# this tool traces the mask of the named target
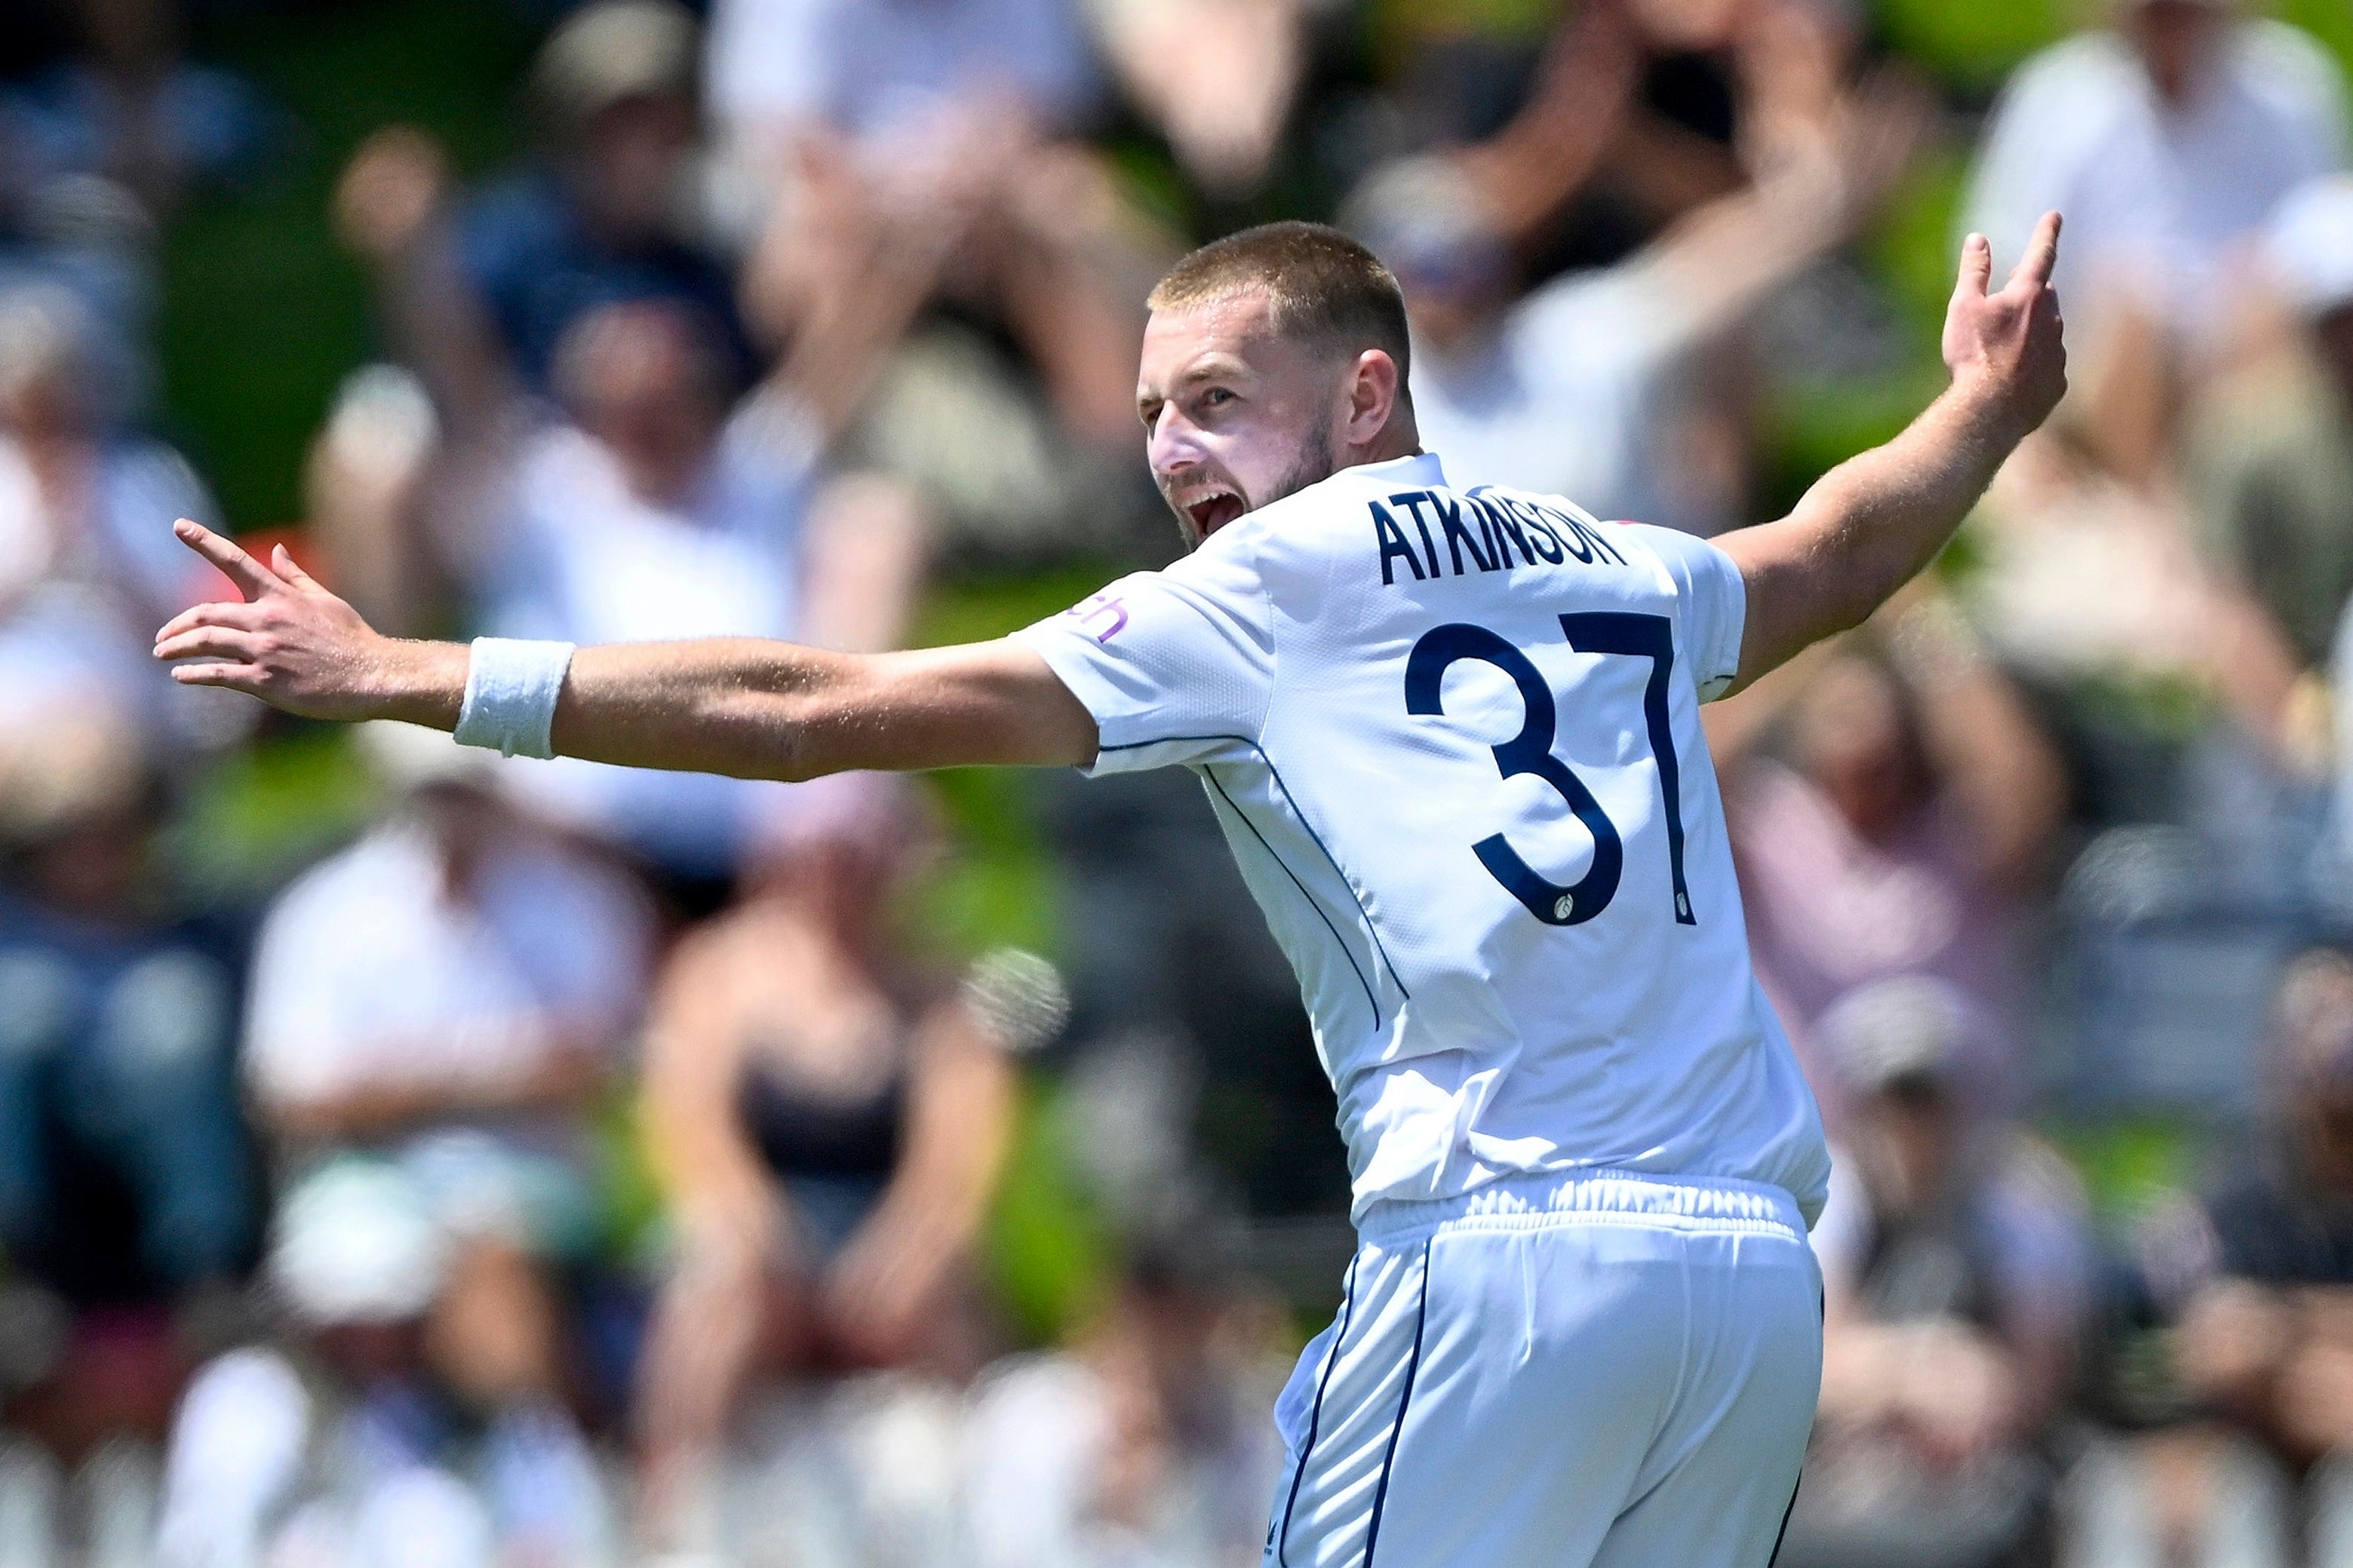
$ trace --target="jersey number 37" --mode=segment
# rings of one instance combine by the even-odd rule
[[[1533,773],[1558,793],[1593,839],[1593,855],[1585,875],[1571,886],[1556,884],[1531,868],[1500,832],[1477,842],[1472,848],[1490,874],[1539,921],[1556,926],[1575,926],[1600,915],[1618,892],[1624,859],[1621,836],[1581,779],[1552,752],[1557,725],[1554,696],[1530,658],[1501,636],[1482,626],[1451,622],[1433,628],[1420,638],[1409,656],[1405,679],[1406,707],[1414,715],[1441,715],[1441,680],[1451,665],[1467,658],[1491,664],[1514,681],[1523,701],[1525,720],[1517,736],[1491,749],[1504,778]],[[1651,662],[1643,701],[1648,735],[1664,799],[1674,910],[1678,924],[1695,924],[1684,877],[1684,837],[1679,803],[1679,770],[1670,726],[1669,689],[1673,656],[1671,622],[1661,616],[1611,612],[1561,615],[1557,620],[1571,648],[1583,653],[1645,658]]]

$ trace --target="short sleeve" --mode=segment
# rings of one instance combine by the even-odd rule
[[[1258,741],[1273,685],[1272,614],[1255,570],[1238,555],[1207,550],[1162,571],[1131,574],[1064,612],[1014,635],[1039,654],[1096,719],[1100,749],[1089,774],[1191,763]]]
[[[1625,528],[1661,562],[1674,584],[1678,604],[1678,642],[1701,700],[1711,700],[1725,692],[1737,672],[1746,616],[1746,585],[1736,564],[1723,551],[1708,542],[1681,531],[1643,524],[1625,524]]]

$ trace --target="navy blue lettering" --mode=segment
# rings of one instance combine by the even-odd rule
[[[1545,520],[1546,527],[1559,537],[1567,552],[1581,563],[1591,563],[1594,558],[1591,549],[1573,518],[1556,509],[1539,505],[1535,508]]]
[[[1580,559],[1590,560],[1597,554],[1624,565],[1625,558],[1612,547],[1597,529],[1573,513],[1563,513],[1554,510],[1550,513],[1565,525],[1571,537],[1584,542],[1588,552],[1580,552]]]
[[[1538,557],[1529,544],[1520,523],[1499,497],[1490,494],[1478,494],[1472,496],[1488,520],[1499,561],[1505,566],[1510,565],[1510,553],[1505,541],[1515,542],[1526,564],[1535,565]]]
[[[1531,503],[1514,498],[1503,498],[1504,503],[1525,525],[1536,553],[1547,563],[1559,564],[1567,558],[1565,546],[1537,509]]]
[[[1426,576],[1419,561],[1389,511],[1378,501],[1369,503],[1380,554],[1382,580],[1385,585],[1393,585],[1393,561],[1402,557],[1418,582]]]
[[[1433,499],[1430,491],[1421,490],[1393,494],[1389,499],[1393,503],[1404,506],[1410,511],[1416,522],[1429,563],[1429,576],[1435,577],[1440,575],[1437,552],[1428,522],[1422,513],[1422,502]]]
[[[1473,562],[1482,573],[1495,570],[1494,559],[1481,548],[1481,542],[1463,525],[1460,500],[1449,495],[1432,491],[1431,505],[1439,519],[1441,531],[1447,541],[1454,575],[1463,575],[1463,551],[1467,547]],[[1479,515],[1474,506],[1473,518]]]
[[[1620,564],[1628,564],[1626,558],[1609,542],[1606,536],[1590,525],[1580,522],[1580,526],[1591,540],[1596,551],[1607,554]]]

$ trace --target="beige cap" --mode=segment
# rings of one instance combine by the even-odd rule
[[[617,102],[636,97],[691,94],[697,79],[700,29],[692,14],[674,0],[598,0],[575,13],[553,32],[543,46],[531,71],[530,93],[537,108],[558,126],[576,125]]]

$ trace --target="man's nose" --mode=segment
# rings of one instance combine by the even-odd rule
[[[1162,479],[1201,461],[1205,455],[1196,429],[1175,410],[1164,410],[1150,430],[1147,442],[1147,460],[1154,474]]]

